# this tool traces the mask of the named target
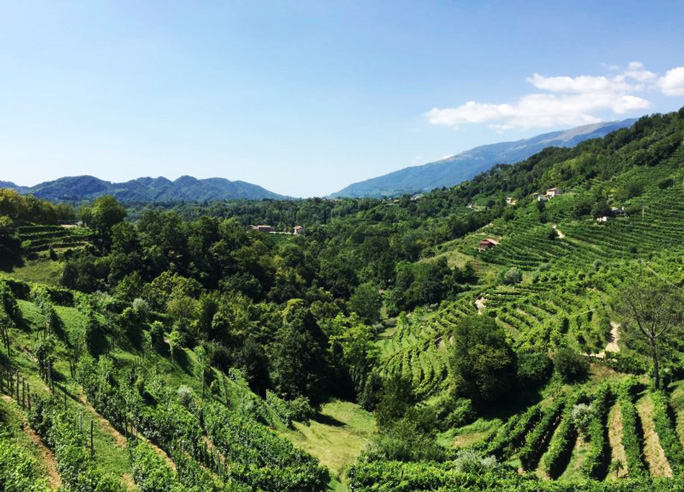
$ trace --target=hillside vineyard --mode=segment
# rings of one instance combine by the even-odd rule
[[[0,191],[0,491],[148,492],[246,492],[669,491],[684,489],[684,244],[684,107],[680,112],[643,117],[630,126],[571,147],[545,149],[520,162],[495,167],[459,185],[411,196],[293,200],[268,194],[268,200],[212,200],[207,185],[204,203],[160,200],[154,206],[140,196],[73,193],[67,202],[41,200],[19,188]]]

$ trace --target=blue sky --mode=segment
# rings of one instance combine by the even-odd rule
[[[0,179],[28,185],[67,175],[91,174],[112,181],[162,175],[172,179],[187,174],[201,178],[217,176],[256,183],[276,192],[296,196],[324,196],[354,182],[412,165],[421,164],[483,144],[517,139],[593,121],[622,119],[648,113],[673,111],[684,105],[683,3],[678,1],[427,1],[168,1],[53,1],[0,2]]]

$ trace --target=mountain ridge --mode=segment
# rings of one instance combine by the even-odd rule
[[[186,175],[180,177],[173,181],[162,176],[156,177],[142,177],[119,183],[103,180],[90,175],[61,177],[55,180],[43,182],[31,187],[21,186],[9,181],[0,181],[0,188],[10,188],[22,194],[31,194],[42,199],[71,202],[88,201],[107,194],[111,195],[121,202],[159,203],[164,202],[193,202],[244,199],[252,200],[269,199],[289,199],[289,197],[272,192],[260,186],[242,181],[233,181],[217,177],[201,179]]]
[[[383,197],[424,192],[443,187],[450,187],[472,178],[498,164],[511,164],[525,159],[549,146],[572,147],[585,140],[602,137],[613,131],[630,126],[637,120],[628,118],[627,120],[598,123],[538,135],[527,139],[483,145],[462,152],[439,160],[416,166],[408,167],[366,180],[354,183],[331,195],[336,198],[349,197],[353,198],[370,197]]]

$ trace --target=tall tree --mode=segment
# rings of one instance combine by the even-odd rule
[[[488,316],[475,315],[464,319],[459,323],[454,331],[454,340],[451,359],[457,386],[462,394],[472,399],[476,403],[492,402],[500,399],[509,393],[515,382],[516,364],[515,355],[507,341],[505,331]]]
[[[631,283],[621,292],[618,301],[618,312],[625,320],[624,328],[628,333],[645,340],[648,344],[650,349],[653,367],[653,382],[655,390],[660,388],[660,351],[663,345],[667,344],[675,333],[681,331],[682,323],[684,319],[684,310],[682,306],[683,296],[680,288],[655,278],[651,275],[637,275],[640,280]]]

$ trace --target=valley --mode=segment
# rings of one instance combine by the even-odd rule
[[[195,491],[382,492],[678,490],[684,482],[684,401],[682,284],[684,280],[684,111],[641,118],[631,126],[568,148],[548,148],[515,164],[498,166],[454,187],[384,199],[359,198],[189,203],[148,206],[100,196],[77,209],[0,189],[0,393],[0,484],[10,491]],[[280,232],[303,226],[299,234],[269,234],[250,227],[267,223]]]

